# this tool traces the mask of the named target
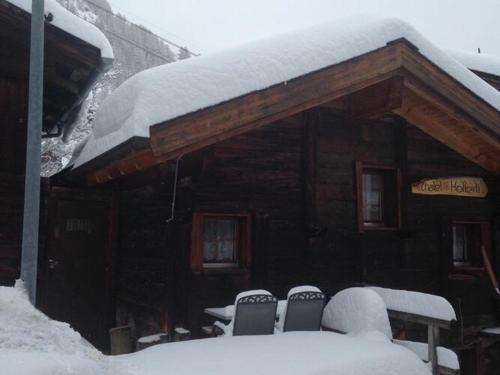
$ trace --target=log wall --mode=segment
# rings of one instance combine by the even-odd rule
[[[26,88],[25,83],[17,80],[1,78],[0,83],[0,285],[12,285],[19,276],[22,230],[24,186],[25,151],[26,147],[26,117],[27,113],[26,100]]]
[[[444,294],[457,306],[460,297],[462,311],[470,317],[470,323],[492,318],[488,281],[483,273],[470,282],[456,284],[447,281],[447,262],[451,261],[451,249],[443,250],[443,216],[467,215],[492,219],[500,214],[498,179],[416,128],[397,118],[382,120],[352,119],[332,109],[324,108],[272,124],[183,157],[180,167],[175,221],[167,226],[165,220],[170,216],[173,173],[172,165],[125,179],[122,188],[118,277],[119,315],[122,320],[133,320],[143,334],[178,324],[196,331],[209,320],[201,314],[204,307],[229,305],[238,291],[250,288],[264,287],[283,299],[290,287],[306,283],[317,285],[330,295],[347,286],[369,284]],[[249,212],[253,214],[253,262],[251,270],[234,273],[192,273],[189,267],[191,220],[192,212]],[[377,164],[398,166],[402,172],[402,230],[358,233],[355,164],[356,160]],[[441,177],[454,175],[483,177],[491,190],[486,199],[411,195],[411,183],[424,178]]]

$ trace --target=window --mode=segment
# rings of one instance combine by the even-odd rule
[[[383,206],[384,178],[383,174],[374,172],[367,172],[362,175],[363,181],[363,215],[365,223],[374,223],[383,224]]]
[[[225,214],[203,213],[195,213],[193,216],[191,258],[191,269],[198,272],[204,269],[224,269],[247,268],[250,264],[250,215],[246,214]]]
[[[238,243],[239,231],[238,220],[235,218],[205,218],[203,225],[203,261],[204,265],[215,264],[225,264],[236,265],[238,260],[237,256],[238,250]]]
[[[367,230],[388,230],[400,228],[400,191],[401,179],[399,169],[393,167],[368,165],[361,162],[356,162],[357,197],[358,203],[358,229],[361,233]]]
[[[491,247],[490,223],[486,221],[471,221],[456,219],[452,221],[451,229],[452,249],[452,261],[454,269],[482,269],[484,264],[482,251],[481,249],[484,245],[486,252],[490,257]]]

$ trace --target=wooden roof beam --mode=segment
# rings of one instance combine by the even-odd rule
[[[424,57],[408,43],[396,42],[384,48],[261,91],[252,93],[185,116],[150,127],[150,146],[141,151],[143,158],[135,153],[101,168],[89,175],[89,184],[107,181],[120,174],[125,174],[171,160],[182,154],[188,153],[317,106],[327,105],[339,100],[346,103],[353,115],[361,117],[375,116],[392,111],[471,160],[491,171],[499,172],[500,129],[499,125],[500,113]],[[93,162],[85,170],[95,169],[98,164]],[[141,159],[137,168],[132,160],[136,157]]]
[[[401,108],[394,110],[394,112],[404,118],[412,124],[470,160],[480,165],[486,169],[496,173],[500,172],[500,160],[497,158],[491,158],[487,153],[496,148],[493,144],[489,147],[484,145],[484,140],[471,129],[470,123],[461,118],[458,119],[448,112],[443,112],[441,105],[444,103],[437,103],[419,95],[406,87]]]
[[[168,160],[185,153],[243,133],[275,121],[334,100],[390,78],[401,65],[401,45],[392,45],[365,55],[258,92],[250,94],[198,112],[154,126],[150,128],[150,140],[153,153],[162,160]]]

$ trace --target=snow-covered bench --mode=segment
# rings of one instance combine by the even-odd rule
[[[399,340],[393,340],[394,343],[405,347],[413,352],[421,359],[430,364],[433,374],[458,374],[460,370],[457,355],[452,351],[443,347],[439,347],[439,328],[449,328],[452,321],[456,319],[455,312],[449,303],[442,297],[413,292],[370,287],[372,288],[349,288],[338,293],[331,299],[324,312],[322,324],[325,329],[354,334],[376,331],[380,332],[392,341],[392,332],[389,317],[420,324],[425,324],[428,328],[429,338],[427,343],[421,343]]]
[[[440,329],[450,329],[452,322],[456,320],[456,315],[454,310],[450,303],[444,298],[439,296],[423,293],[411,291],[390,289],[377,287],[368,287],[377,293],[383,300],[387,308],[388,314],[390,318],[397,319],[427,326],[428,334],[428,343],[422,343],[399,340],[394,341],[408,348],[416,353],[421,359],[430,363],[434,374],[458,374],[460,370],[458,359],[455,353],[449,349],[439,346]]]

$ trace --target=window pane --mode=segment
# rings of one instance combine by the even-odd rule
[[[466,247],[467,245],[466,234],[466,230],[465,225],[455,224],[452,229],[453,233],[453,258],[454,262],[467,262],[467,257],[466,255],[467,251]]]
[[[213,241],[216,239],[217,235],[217,221],[213,220],[205,220],[204,225],[204,241]]]
[[[203,249],[204,255],[204,261],[207,262],[215,262],[216,260],[216,246],[215,248],[216,243],[214,242],[204,241]]]
[[[481,255],[481,247],[482,243],[481,232],[481,224],[471,223],[456,223],[452,225],[453,247],[453,261],[455,265],[470,265],[479,266],[482,264]]]
[[[218,260],[224,262],[234,262],[235,260],[234,252],[235,248],[234,245],[234,241],[230,240],[228,241],[223,241],[219,243],[219,256]]]
[[[238,221],[235,219],[204,219],[203,250],[204,263],[237,263],[236,246],[236,238]]]
[[[383,178],[382,174],[366,173],[363,176],[363,213],[365,222],[383,222],[383,212],[382,208],[383,200]]]

